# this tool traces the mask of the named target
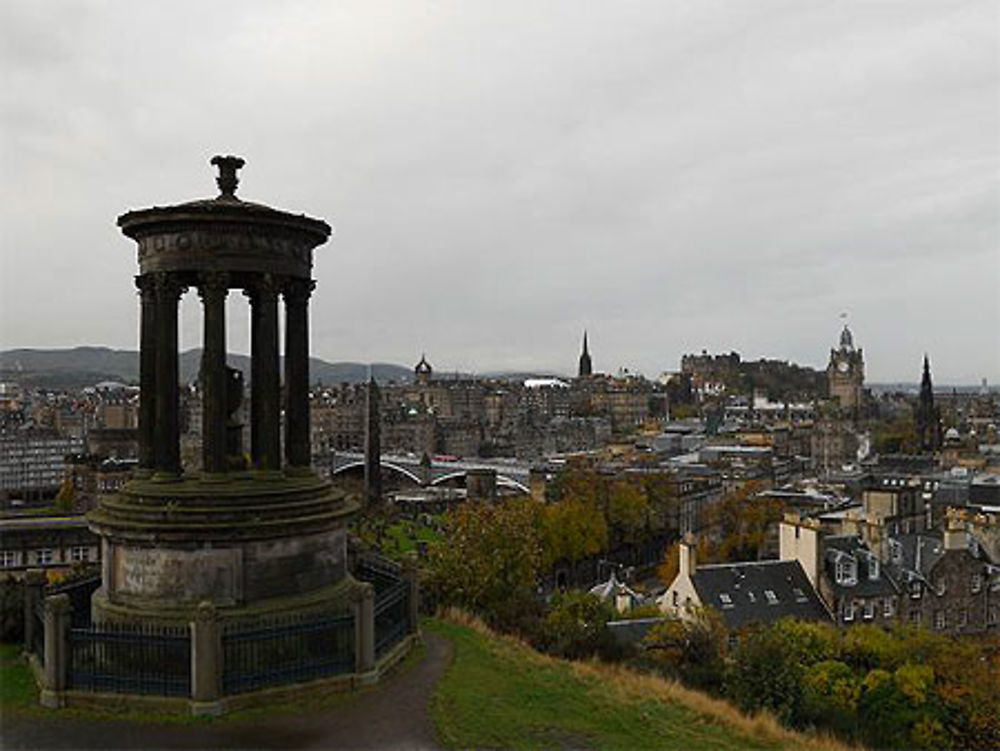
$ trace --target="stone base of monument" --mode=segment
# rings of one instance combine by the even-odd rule
[[[92,601],[94,622],[150,621],[165,624],[190,622],[199,604],[210,602],[223,620],[346,609],[356,584],[347,574],[346,525],[358,508],[328,482],[310,474],[265,480],[249,473],[229,476],[227,481],[182,478],[168,483],[136,479],[115,495],[105,498],[88,517],[92,529],[102,537],[102,586]]]

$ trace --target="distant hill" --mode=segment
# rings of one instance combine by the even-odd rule
[[[0,352],[0,381],[15,381],[28,388],[77,389],[108,380],[137,383],[139,374],[139,357],[137,351],[88,346],[65,349],[16,349]],[[368,365],[363,363],[343,362],[332,363],[317,358],[310,358],[310,376],[312,381],[327,384],[364,381],[368,375]],[[179,365],[181,383],[188,383],[196,378],[200,366],[201,349],[191,349],[180,354]],[[375,378],[382,382],[392,380],[403,381],[412,379],[412,369],[394,364],[378,363],[372,365]],[[230,365],[241,370],[248,380],[250,373],[250,357],[230,353],[227,358]]]

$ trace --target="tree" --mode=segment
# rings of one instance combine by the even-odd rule
[[[76,490],[71,478],[66,477],[62,482],[55,498],[55,505],[60,511],[69,512],[73,510],[76,494]]]
[[[574,563],[588,556],[594,555],[606,549],[608,540],[608,528],[603,514],[597,509],[572,498],[542,507],[540,511],[540,542],[542,550],[542,563],[545,568],[549,568],[559,561],[568,561]]]
[[[440,603],[466,607],[481,615],[497,628],[524,632],[531,630],[530,620],[537,615],[536,589],[541,560],[537,518],[538,504],[524,497],[497,504],[470,502],[447,513],[444,520],[445,540],[429,549],[427,585],[430,594]]]
[[[780,522],[784,511],[784,504],[776,499],[760,496],[763,486],[760,482],[750,482],[726,495],[708,510],[707,519],[709,526],[716,530],[718,541],[709,543],[704,560],[718,562],[734,562],[761,559],[765,551],[765,545],[769,531]]]
[[[639,483],[623,480],[617,480],[611,484],[608,493],[607,515],[609,524],[623,541],[634,543],[641,539],[648,528],[648,514],[649,508],[648,499],[643,488]]]
[[[670,619],[653,627],[643,641],[648,659],[661,671],[692,686],[718,694],[722,688],[726,668],[725,662],[727,631],[720,614],[712,608],[694,608],[687,619]]]
[[[787,640],[778,632],[770,627],[752,630],[738,650],[732,674],[731,694],[744,711],[753,712],[763,709],[770,710],[784,724],[795,727],[803,725],[803,693],[802,682],[804,671],[798,657],[787,649]]]
[[[556,594],[550,609],[542,621],[537,643],[542,650],[568,659],[579,659],[597,655],[608,657],[615,653],[615,641],[606,624],[616,616],[611,605],[586,592],[573,590],[562,594]]]
[[[663,558],[656,570],[657,577],[666,587],[670,587],[679,572],[680,541],[676,541],[666,548]]]

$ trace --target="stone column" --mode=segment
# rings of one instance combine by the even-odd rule
[[[251,447],[253,469],[265,471],[281,471],[280,445],[280,374],[279,370],[277,288],[270,275],[264,275],[247,292],[251,306],[251,357],[252,361],[251,390]]]
[[[175,479],[180,475],[179,416],[178,329],[178,301],[184,289],[174,275],[164,272],[156,272],[155,277],[156,311],[156,340],[155,344],[156,384],[154,459],[156,475],[165,480]]]
[[[154,283],[150,275],[136,277],[135,282],[140,291],[141,306],[140,315],[140,400],[138,420],[138,474],[142,475],[151,473],[155,465],[154,450],[154,434],[156,419],[156,299]]]
[[[308,301],[315,284],[312,280],[294,279],[288,281],[283,289],[286,315],[285,354],[285,377],[286,399],[285,424],[285,453],[287,466],[294,473],[308,473],[311,467],[309,381],[309,361]]]
[[[374,611],[374,589],[370,583],[365,582],[360,584],[355,592],[354,609],[355,626],[356,672],[365,683],[364,675],[372,672],[375,667],[375,634]]]
[[[36,622],[34,616],[36,605],[41,602],[44,596],[44,589],[47,583],[47,579],[44,569],[30,569],[26,572],[24,586],[24,642],[26,651],[32,651],[34,646]],[[41,660],[45,655],[37,655]]]
[[[226,335],[225,302],[228,291],[228,277],[225,273],[211,272],[200,275],[199,284],[199,294],[202,300],[204,325],[202,363],[201,370],[203,390],[202,429],[202,464],[205,472],[211,474],[225,473],[227,468],[226,433],[227,406]]]
[[[220,692],[222,669],[222,656],[221,631],[215,606],[211,602],[206,601],[199,603],[195,614],[195,620],[191,622],[191,693],[192,699],[191,714],[208,714],[217,715],[222,713],[223,707],[220,701]]]
[[[44,614],[45,634],[45,660],[42,690],[40,696],[40,703],[47,708],[57,708],[63,705],[63,693],[66,689],[69,655],[69,631],[72,606],[68,595],[62,594],[46,598]]]

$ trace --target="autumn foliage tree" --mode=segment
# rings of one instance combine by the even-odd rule
[[[538,519],[538,504],[529,499],[517,499],[499,503],[469,502],[446,514],[444,540],[429,549],[425,586],[433,599],[440,604],[462,606],[479,614],[496,627],[507,630],[522,631],[528,628],[527,622],[537,616],[536,590],[542,559]]]

